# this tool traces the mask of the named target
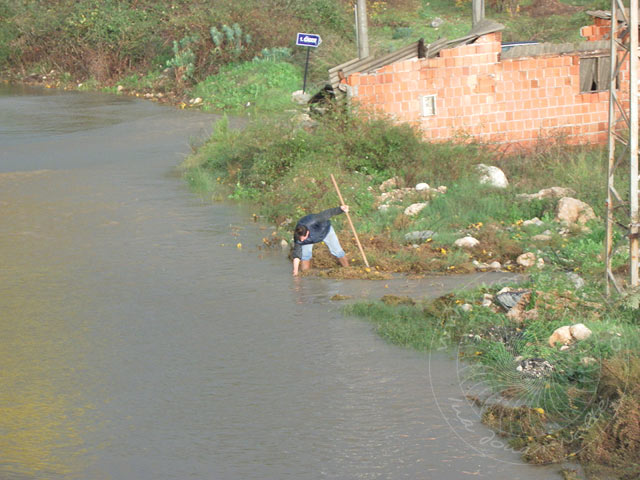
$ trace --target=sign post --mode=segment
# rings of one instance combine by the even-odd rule
[[[320,35],[315,34],[301,33],[297,33],[296,44],[298,46],[306,46],[307,50],[303,87],[303,94],[306,89],[306,83],[308,68],[310,52],[310,47],[317,48],[322,42]]]

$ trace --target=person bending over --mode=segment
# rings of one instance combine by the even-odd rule
[[[299,270],[305,271],[309,269],[311,262],[313,245],[320,242],[324,242],[327,246],[331,254],[337,258],[341,266],[346,267],[349,265],[347,259],[336,234],[330,221],[330,217],[349,211],[348,205],[342,205],[339,207],[332,208],[321,212],[307,215],[299,220],[294,230],[293,261],[293,275],[297,277]]]

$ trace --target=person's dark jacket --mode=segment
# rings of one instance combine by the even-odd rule
[[[302,242],[294,238],[294,243],[292,255],[292,258],[301,258],[301,247],[302,245],[319,243],[324,240],[331,227],[331,223],[329,219],[333,216],[343,213],[343,211],[340,207],[336,207],[320,212],[321,213],[310,214],[300,219],[296,226],[303,225],[307,227],[310,233],[308,238]]]

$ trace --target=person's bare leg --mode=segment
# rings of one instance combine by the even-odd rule
[[[348,260],[346,256],[345,256],[338,258],[338,260],[341,266],[344,267],[348,267],[349,265],[349,264]]]
[[[305,271],[310,269],[311,267],[311,261],[309,260],[301,260],[300,265],[300,267],[301,271]]]

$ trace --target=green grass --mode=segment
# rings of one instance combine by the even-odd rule
[[[199,97],[203,99],[204,110],[217,111],[225,111],[231,113],[244,112],[248,109],[258,113],[279,112],[291,104],[291,92],[302,88],[302,77],[298,68],[289,63],[281,61],[259,60],[254,61],[228,65],[221,68],[220,73],[208,77],[194,87],[191,94],[194,98]]]

